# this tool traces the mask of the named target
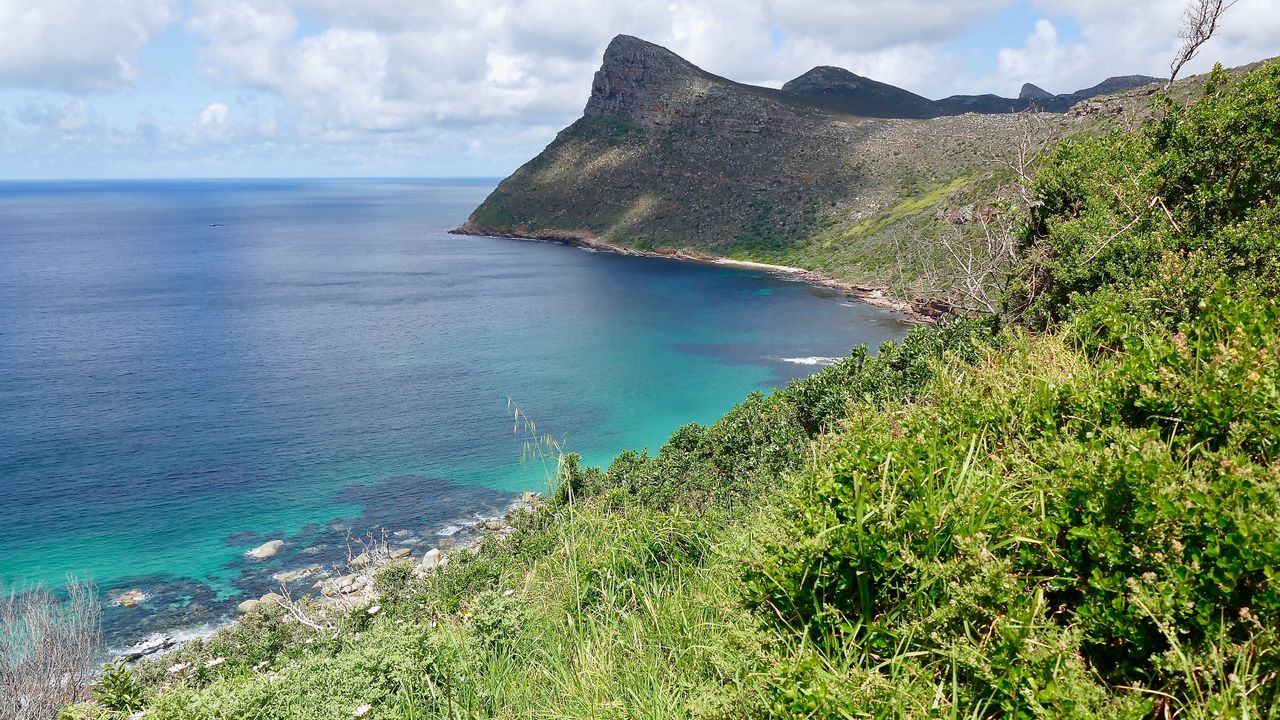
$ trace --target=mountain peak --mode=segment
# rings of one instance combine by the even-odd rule
[[[698,84],[720,79],[702,70],[665,47],[628,35],[616,35],[605,50],[601,66],[594,76],[591,94],[584,111],[587,117],[611,117],[646,124],[655,124],[663,113],[663,107],[671,96]]]
[[[846,69],[830,66],[819,66],[782,85],[782,91],[810,103],[833,111],[868,117],[923,118],[939,115],[932,101],[903,89],[860,76]]]
[[[1040,100],[1054,98],[1053,94],[1031,83],[1025,83],[1022,87],[1018,96],[1019,100]]]
[[[1163,83],[1163,79],[1155,77],[1142,75],[1127,75],[1123,76],[1113,76],[1090,88],[1077,92],[1082,93],[1089,92],[1095,95],[1106,94],[1128,90],[1155,83]]]
[[[815,67],[794,79],[787,82],[781,87],[785,91],[803,91],[832,84],[839,84],[846,87],[856,87],[863,81],[868,79],[843,68],[825,65]]]
[[[656,44],[631,35],[619,34],[614,37],[605,49],[602,65],[606,67],[613,65],[625,65],[643,62],[669,63],[676,66],[684,66],[693,67],[691,63],[685,60],[671,50]]]

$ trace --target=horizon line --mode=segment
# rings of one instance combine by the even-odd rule
[[[448,175],[430,176],[390,175],[386,176],[374,175],[301,175],[297,176],[170,176],[148,177],[92,177],[8,178],[0,177],[0,183],[110,182],[223,181],[288,181],[329,180],[435,181],[501,180],[504,176],[498,175]]]

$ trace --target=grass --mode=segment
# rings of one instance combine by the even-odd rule
[[[911,195],[904,198],[887,211],[877,216],[860,221],[849,228],[840,232],[838,240],[845,241],[856,239],[863,239],[876,234],[893,224],[932,209],[953,192],[967,186],[971,181],[970,177],[960,176],[948,182],[939,184],[923,193]],[[824,248],[829,248],[838,238],[828,238],[821,243]]]

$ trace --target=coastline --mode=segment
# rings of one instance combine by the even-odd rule
[[[546,500],[543,492],[525,491],[514,495],[500,507],[474,510],[458,517],[458,524],[449,524],[444,530],[414,536],[412,546],[398,540],[400,535],[383,528],[381,538],[371,536],[366,541],[348,534],[346,538],[347,560],[301,565],[297,555],[283,565],[265,566],[260,570],[274,581],[264,594],[239,594],[227,603],[226,610],[216,619],[197,623],[155,628],[126,642],[104,645],[101,650],[104,661],[123,659],[130,663],[162,657],[192,641],[207,639],[222,629],[234,626],[257,604],[311,598],[321,609],[345,611],[378,599],[373,580],[376,571],[389,562],[399,559],[410,559],[419,573],[447,564],[449,557],[458,553],[477,552],[487,536],[507,536],[515,530],[511,523],[518,511],[533,511]],[[134,589],[143,595],[141,601],[129,608],[145,605],[151,593]],[[246,552],[246,569],[259,564]]]
[[[900,314],[904,322],[916,325],[933,325],[952,310],[951,306],[944,301],[936,299],[909,301],[895,297],[884,287],[860,285],[837,279],[822,272],[798,267],[735,259],[687,249],[666,247],[653,250],[645,250],[619,245],[602,240],[587,231],[551,231],[547,230],[525,231],[509,228],[479,227],[466,224],[450,230],[448,234],[559,244],[596,251],[628,256],[645,257],[758,270],[844,293],[849,299]]]

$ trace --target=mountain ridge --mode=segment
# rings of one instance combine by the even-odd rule
[[[785,83],[778,89],[741,83],[706,71],[665,47],[628,35],[617,35],[606,48],[600,69],[593,78],[592,91],[584,111],[585,116],[618,115],[620,110],[631,119],[644,122],[643,116],[630,114],[680,81],[704,87],[719,84],[784,102],[810,104],[819,109],[865,117],[895,119],[923,119],[973,112],[996,114],[1027,110],[1034,104],[1037,109],[1061,112],[1086,99],[1161,82],[1161,78],[1139,75],[1112,76],[1092,87],[1061,94],[1053,94],[1027,82],[1017,98],[1007,98],[994,94],[956,95],[934,100],[893,85],[862,76],[837,66],[819,65]]]

